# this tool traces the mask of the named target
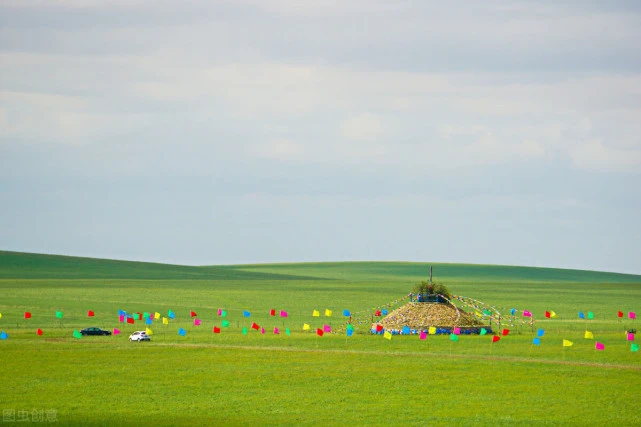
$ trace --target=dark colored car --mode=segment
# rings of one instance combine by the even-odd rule
[[[95,327],[90,327],[82,330],[80,332],[83,336],[90,335],[101,335],[106,336],[111,335],[111,331],[103,330],[99,328]]]

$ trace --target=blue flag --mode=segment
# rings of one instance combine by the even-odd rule
[[[581,311],[579,311],[578,316],[579,318],[584,319],[585,319],[585,316],[583,312]]]
[[[118,315],[121,316],[125,316],[128,314],[123,310],[118,310]]]
[[[5,340],[8,338],[8,334],[4,331],[1,331],[0,334],[0,339]]]
[[[402,329],[402,334],[406,334],[409,335],[411,331],[410,330],[409,326],[404,326]]]
[[[349,310],[345,309],[343,312],[343,316],[347,317],[351,316],[351,314]]]
[[[179,328],[178,333],[181,336],[186,336],[187,331],[185,329],[181,328]]]
[[[354,331],[354,329],[348,328],[346,331],[346,335],[349,337],[351,337],[353,335]]]
[[[381,313],[383,314],[381,315],[386,315],[388,314],[388,310],[384,309],[383,309]]]
[[[170,319],[174,319],[175,317],[175,315],[173,311],[172,310],[168,310],[168,318]]]
[[[540,337],[544,336],[545,331],[542,329],[538,329],[537,334],[538,337]]]
[[[243,314],[244,317],[250,317],[251,315],[252,314],[248,311],[244,311]]]
[[[516,309],[512,308],[510,311],[511,315],[515,315],[516,313]]]
[[[148,317],[145,322],[147,326],[148,325],[152,325],[152,321],[151,317]]]
[[[541,338],[535,337],[533,340],[533,344],[539,346],[541,342],[540,339]]]

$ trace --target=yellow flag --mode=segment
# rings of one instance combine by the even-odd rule
[[[569,347],[573,345],[573,342],[564,339],[563,342],[563,347]]]
[[[389,331],[385,331],[384,334],[384,338],[389,339],[387,340],[391,340],[392,336],[392,335]]]
[[[436,327],[432,327],[434,326],[430,327],[429,327],[428,332],[431,336],[432,335],[436,334]]]
[[[154,319],[156,320],[160,319],[161,315],[159,312],[156,312],[154,315]]]
[[[313,317],[319,317],[320,315],[319,311],[317,310],[313,310]]]
[[[478,311],[476,311],[475,314],[475,316],[480,317],[478,318],[482,317],[482,313],[481,313]]]
[[[589,331],[585,331],[585,336],[584,334],[585,339],[594,339],[594,337],[593,333]]]
[[[550,318],[553,318],[557,316],[555,312],[553,311],[551,311],[550,314]]]
[[[148,335],[152,335],[153,333],[153,331],[151,329],[147,328],[146,329],[146,334]]]
[[[325,312],[325,316],[329,317],[332,316],[332,311],[328,309],[326,309]]]
[[[303,326],[303,330],[310,330],[310,325],[305,323]]]
[[[0,313],[0,318],[2,318],[2,313]]]
[[[163,323],[164,325],[168,325],[168,323],[169,323],[167,318],[165,317],[163,317]]]

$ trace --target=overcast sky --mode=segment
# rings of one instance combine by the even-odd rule
[[[269,262],[357,260],[405,260],[545,266],[641,273],[641,1],[518,1],[236,0],[232,1],[54,0],[0,0],[0,249],[197,265]]]

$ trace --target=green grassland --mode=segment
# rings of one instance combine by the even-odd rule
[[[429,263],[375,262],[282,264],[196,267],[32,254],[0,251],[0,328],[10,337],[0,342],[0,409],[14,411],[55,410],[57,422],[66,425],[253,425],[348,424],[533,425],[641,425],[641,352],[632,352],[623,332],[633,327],[640,330],[635,343],[641,342],[641,327],[627,317],[628,310],[641,314],[641,276],[576,270],[433,263],[436,281],[446,284],[452,292],[490,303],[502,310],[527,309],[535,315],[534,326],[515,321],[509,335],[492,345],[489,336],[461,336],[457,343],[444,336],[431,336],[423,342],[416,336],[395,336],[390,340],[368,334],[369,322],[357,323],[354,337],[339,333],[321,336],[301,330],[305,322],[314,328],[327,324],[336,330],[346,323],[341,311],[369,312],[405,297],[413,284],[429,275]],[[154,321],[152,342],[131,344],[127,338],[132,331],[146,328],[142,321],[132,325],[119,323],[117,311],[177,313],[169,325]],[[72,330],[92,326],[122,329],[118,336],[72,338]],[[594,351],[594,341],[583,338],[588,329],[605,345],[605,351]],[[223,325],[217,309],[226,309],[229,326],[214,334],[211,327]],[[266,334],[251,330],[245,335],[241,331],[253,321],[266,328]],[[531,344],[538,328],[546,330],[539,347]],[[594,312],[593,320],[578,320],[577,311]],[[268,315],[271,308],[288,311],[288,318]],[[195,310],[203,325],[194,326],[188,314]],[[544,310],[555,310],[557,319],[544,319]],[[572,347],[562,348],[563,338],[575,342]],[[188,331],[184,338],[176,334],[180,326]],[[322,316],[326,308],[333,311],[333,317]],[[54,317],[57,310],[64,312],[63,320]],[[32,312],[32,319],[22,318],[25,311]],[[88,319],[87,310],[93,310],[97,316]],[[624,320],[616,317],[619,310],[626,313]],[[319,310],[322,317],[312,317],[312,310]]]

